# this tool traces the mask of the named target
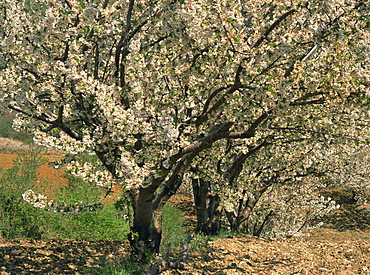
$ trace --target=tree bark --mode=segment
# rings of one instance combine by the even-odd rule
[[[207,235],[214,235],[218,234],[221,228],[221,214],[222,212],[220,204],[220,199],[219,195],[215,194],[215,195],[210,194],[210,188],[211,190],[210,182],[199,178],[197,178],[192,180],[193,191],[197,217],[197,227],[196,231],[201,232]]]
[[[152,188],[140,188],[137,196],[133,202],[134,210],[133,224],[129,236],[130,244],[132,249],[133,255],[137,261],[142,262],[146,260],[149,255],[154,255],[158,253],[161,239],[162,227],[162,208],[155,209],[153,205],[154,191]]]
[[[149,256],[154,256],[160,252],[160,247],[162,235],[162,217],[163,207],[168,200],[176,193],[182,182],[184,174],[195,155],[196,154],[188,154],[179,160],[171,172],[171,176],[166,180],[164,180],[169,171],[162,174],[163,180],[157,179],[154,175],[152,182],[149,186],[140,188],[137,194],[132,194],[131,197],[133,204],[134,213],[133,224],[129,238],[133,254],[137,261],[144,262]]]

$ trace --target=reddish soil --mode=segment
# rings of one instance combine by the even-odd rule
[[[40,154],[40,156],[46,159],[45,163],[43,164],[36,170],[38,174],[38,180],[44,180],[56,183],[58,186],[59,184],[64,185],[66,182],[66,178],[64,177],[65,169],[55,169],[49,165],[49,163],[62,159],[64,155],[62,154]],[[18,155],[17,153],[12,153],[6,154],[0,153],[0,167],[5,170],[15,165],[14,161]]]
[[[39,167],[38,167],[36,171],[38,175],[37,180],[38,183],[44,183],[46,182],[51,184],[43,184],[44,194],[49,197],[57,191],[61,187],[67,185],[67,180],[64,176],[66,170],[62,168],[60,169],[55,169],[48,164],[50,163],[59,160],[63,158],[63,154],[39,154],[47,161]],[[18,155],[17,153],[3,154],[3,152],[0,156],[0,166],[3,170],[3,172],[15,165],[14,161]]]
[[[68,181],[65,176],[65,166],[59,169],[55,169],[50,163],[60,160],[64,157],[64,154],[41,154],[39,155],[45,159],[45,162],[35,170],[38,174],[37,181],[42,184],[44,191],[44,195],[50,198],[57,192],[61,186],[66,186]],[[0,166],[1,170],[0,175],[9,168],[15,165],[14,161],[18,155],[17,153],[0,153]],[[105,201],[109,203],[113,202],[120,194],[120,186],[116,185],[113,189],[113,193]]]

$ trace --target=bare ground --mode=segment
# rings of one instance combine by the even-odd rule
[[[166,271],[161,274],[215,274],[219,275],[224,274],[316,274],[370,274],[370,205],[357,206],[349,198],[349,194],[340,190],[332,190],[330,195],[342,205],[340,209],[324,217],[325,227],[304,232],[306,236],[298,238],[267,240],[250,236],[236,237],[230,236],[217,238],[216,240],[209,242],[207,247],[200,253],[190,253],[188,270],[175,272]],[[171,200],[187,213],[193,213],[185,196],[181,196]]]
[[[333,232],[327,231],[320,237],[310,237],[297,239],[279,240],[269,241],[252,237],[226,238],[218,239],[210,244],[208,255],[195,257],[191,259],[191,268],[186,272],[179,274],[294,274],[370,274],[370,244],[369,239],[365,239],[352,237],[335,240],[327,237]],[[370,233],[366,235],[370,238]]]
[[[370,274],[370,246],[369,239],[364,239],[364,234],[360,233],[353,235],[346,233],[339,240],[328,238],[330,234],[338,234],[329,230],[321,231],[322,235],[300,239],[279,240],[269,241],[252,237],[223,237],[209,243],[207,249],[201,253],[191,252],[189,256],[189,267],[185,270],[167,270],[161,274],[297,274]],[[103,241],[94,242],[82,241],[63,241],[55,239],[47,240],[28,240],[17,242],[2,242],[0,246],[0,274],[90,274],[91,267],[98,266],[107,260],[114,260],[126,258],[128,254],[128,246],[126,242]]]

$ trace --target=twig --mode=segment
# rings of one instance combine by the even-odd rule
[[[194,234],[191,234],[186,240],[184,243],[183,248],[183,262],[185,263],[187,262],[188,250],[188,245],[190,241],[194,238]]]

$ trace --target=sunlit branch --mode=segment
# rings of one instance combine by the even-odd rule
[[[261,45],[264,40],[268,38],[267,37],[279,24],[289,16],[296,12],[296,10],[292,9],[291,9],[279,17],[270,27],[266,29],[259,39],[253,46],[255,48]]]
[[[294,127],[280,127],[268,126],[269,129],[278,130],[291,131],[306,132],[316,134],[327,135],[327,133],[325,132],[309,129]]]

